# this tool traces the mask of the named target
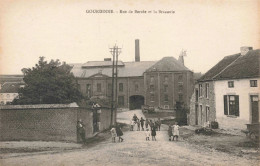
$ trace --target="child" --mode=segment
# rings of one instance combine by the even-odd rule
[[[130,127],[130,131],[133,131],[134,125],[135,123],[133,119],[130,121],[131,129]]]
[[[168,131],[169,141],[171,141],[173,136],[172,129],[172,128],[170,124],[169,125]]]
[[[112,142],[116,143],[114,142],[117,142],[115,140],[117,136],[115,127],[113,125],[110,131],[112,136]]]
[[[148,127],[145,132],[146,136],[146,141],[149,141],[150,133]]]
[[[173,133],[173,142],[175,137],[176,137],[176,141],[178,141],[179,133],[179,126],[177,122],[175,122],[175,125],[173,127],[174,132]]]
[[[145,121],[145,127],[148,128],[149,122],[149,120],[147,118]]]
[[[124,139],[122,138],[123,134],[123,133],[120,126],[117,124],[116,125],[116,133],[119,138],[119,142],[123,142]]]
[[[156,136],[155,138],[156,134],[156,129],[153,125],[151,134],[152,136],[152,141],[156,141]]]

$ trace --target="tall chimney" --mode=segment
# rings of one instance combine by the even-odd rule
[[[244,47],[240,47],[240,51],[241,55],[246,55],[249,50],[253,50],[253,47],[243,46]]]
[[[139,39],[136,39],[135,42],[135,62],[140,62],[140,54],[139,43]]]

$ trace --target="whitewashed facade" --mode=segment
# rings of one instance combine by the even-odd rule
[[[216,117],[222,128],[230,128],[245,129],[247,124],[251,123],[255,123],[253,116],[258,116],[258,123],[259,121],[259,114],[257,115],[253,115],[252,110],[252,100],[254,100],[254,102],[258,101],[258,109],[260,109],[258,99],[259,101],[259,86],[260,78],[251,78],[249,79],[224,80],[222,80],[214,81],[215,92],[216,112]],[[235,104],[238,104],[238,108],[236,108],[239,114],[240,115],[234,115],[237,113],[232,112],[232,101],[234,105]],[[251,86],[250,81],[255,81],[257,82],[257,86]],[[233,87],[229,87],[229,83],[232,84],[229,82],[233,82]],[[226,115],[225,112],[225,100],[226,100]],[[236,100],[237,97],[238,101],[234,101]],[[226,99],[225,98],[227,95]]]

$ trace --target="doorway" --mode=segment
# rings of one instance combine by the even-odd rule
[[[259,99],[258,95],[250,95],[251,112],[252,119],[252,123],[255,124],[253,123],[258,123],[259,121]]]
[[[141,109],[142,105],[144,105],[144,97],[140,95],[133,95],[135,96],[131,96],[129,102],[129,108],[130,110],[137,109]]]

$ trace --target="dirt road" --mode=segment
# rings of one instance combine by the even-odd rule
[[[55,154],[47,154],[9,158],[0,160],[0,165],[24,165],[28,166],[33,165],[80,165],[119,165],[143,165],[147,166],[160,165],[244,165],[257,165],[256,161],[248,160],[245,158],[229,155],[226,153],[220,152],[194,145],[191,145],[183,141],[173,142],[168,141],[167,131],[161,131],[157,132],[157,141],[146,141],[144,131],[129,131],[124,133],[124,142],[111,143],[111,140],[107,140],[94,147],[87,149],[76,150],[71,152],[67,152]],[[121,120],[132,115],[129,112],[124,115],[120,115]]]

